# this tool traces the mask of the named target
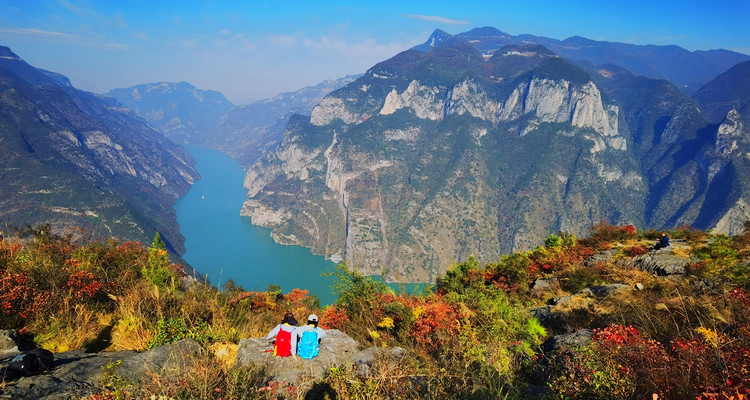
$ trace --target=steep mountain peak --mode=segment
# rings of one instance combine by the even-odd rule
[[[15,75],[24,81],[30,84],[35,85],[54,86],[60,84],[58,80],[51,77],[43,71],[28,64],[21,58],[11,51],[9,47],[0,46],[0,70],[5,70]]]
[[[11,49],[5,46],[0,46],[0,58],[9,59],[21,60],[21,58],[11,51]]]
[[[412,47],[413,50],[417,50],[419,51],[426,52],[440,45],[444,41],[453,37],[454,36],[440,29],[436,29],[430,36],[427,41],[419,45]]]

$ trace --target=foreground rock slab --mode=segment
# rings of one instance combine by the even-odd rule
[[[174,375],[182,369],[186,360],[198,354],[201,350],[199,344],[192,340],[182,340],[172,344],[160,346],[148,351],[140,353],[133,351],[87,353],[83,350],[77,350],[55,354],[54,369],[39,375],[27,377],[13,377],[6,370],[8,358],[0,359],[0,375],[6,382],[4,388],[0,389],[0,399],[37,400],[61,400],[76,399],[101,392],[102,378],[105,373],[115,374],[133,383],[137,383],[148,377],[150,373]]]
[[[318,379],[323,377],[334,366],[352,364],[352,358],[359,350],[359,345],[355,340],[339,330],[326,330],[326,335],[321,342],[319,355],[311,360],[306,360],[299,357],[279,357],[273,356],[271,342],[263,338],[249,338],[240,340],[237,356],[237,366],[259,365],[265,366],[269,379],[281,382],[294,383],[299,382],[301,376],[308,376]]]

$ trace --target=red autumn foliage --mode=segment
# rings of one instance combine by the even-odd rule
[[[49,293],[37,291],[32,285],[33,283],[27,273],[15,273],[5,270],[0,270],[0,314],[8,316],[2,320],[12,324],[14,319],[19,319],[22,321],[45,309],[50,304],[50,298]],[[6,324],[0,324],[4,328]]]
[[[77,299],[87,298],[85,297],[91,298],[97,295],[103,289],[103,284],[95,278],[95,276],[90,271],[78,271],[69,277],[67,285],[72,290],[72,296]]]
[[[627,253],[630,257],[635,257],[640,255],[647,254],[649,251],[645,246],[641,244],[637,244],[628,248],[626,251]]]
[[[320,327],[324,329],[335,329],[344,330],[345,323],[349,322],[349,318],[345,309],[334,304],[324,309],[323,314],[320,320]]]
[[[459,320],[459,313],[455,310],[453,306],[443,301],[439,295],[428,299],[426,303],[417,307],[418,315],[411,329],[411,333],[419,345],[430,351],[433,351],[443,344],[450,338],[458,335],[460,327]]]
[[[295,288],[287,295],[289,300],[293,303],[298,303],[304,301],[309,294],[309,290],[306,289],[302,290],[298,288]]]

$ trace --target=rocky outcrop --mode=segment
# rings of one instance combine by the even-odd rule
[[[83,350],[77,350],[55,354],[54,366],[52,370],[39,375],[24,377],[13,376],[4,369],[9,359],[0,361],[0,376],[4,376],[5,386],[0,386],[0,398],[9,398],[21,400],[56,400],[79,399],[102,391],[102,377],[106,374],[119,377],[126,382],[137,383],[150,378],[152,374],[178,377],[186,364],[202,350],[196,341],[187,339],[168,345],[160,346],[142,353],[131,351],[87,353]]]
[[[590,329],[580,329],[573,332],[553,336],[543,343],[542,348],[545,352],[553,352],[567,349],[576,350],[584,347],[591,342],[594,332]]]
[[[321,101],[321,103],[312,110],[310,122],[312,125],[319,126],[326,125],[337,119],[347,124],[358,123],[362,117],[362,114],[351,111],[350,107],[348,107],[344,100],[333,96],[328,96]]]
[[[326,330],[326,336],[321,340],[320,351],[318,356],[310,360],[290,357],[274,357],[272,351],[272,344],[264,338],[248,338],[240,340],[237,356],[237,365],[242,366],[253,365],[263,365],[270,380],[283,381],[290,383],[297,383],[301,377],[307,377],[322,378],[333,366],[342,365],[354,365],[364,358],[359,352],[359,344],[353,339],[339,330]]]
[[[27,64],[17,57],[9,58],[0,57],[0,127],[0,143],[0,170],[6,172],[0,186],[5,195],[0,205],[0,216],[9,227],[49,223],[55,233],[80,235],[84,226],[87,238],[106,240],[112,237],[149,242],[157,230],[172,251],[179,253],[185,251],[172,205],[186,193],[198,175],[193,167],[194,161],[186,151],[167,139],[157,130],[113,99],[78,90]]]
[[[684,275],[686,267],[692,263],[691,259],[675,256],[669,247],[661,250],[656,250],[643,255],[634,257],[630,262],[630,264],[642,270],[658,276],[680,275]]]
[[[593,82],[577,85],[565,80],[555,80],[535,78],[521,84],[505,99],[493,100],[480,85],[471,80],[465,80],[451,87],[426,86],[414,79],[400,95],[394,88],[389,92],[379,113],[381,115],[390,115],[401,109],[407,109],[419,118],[436,121],[444,119],[447,115],[467,115],[496,124],[529,116],[535,118],[535,125],[546,122],[569,123],[576,128],[590,128],[607,138],[606,142],[612,147],[618,150],[627,150],[625,138],[619,135],[618,125],[619,109],[616,105],[605,105],[599,90]],[[338,118],[345,122],[357,120],[351,112],[343,112],[346,108],[342,100],[331,98],[326,103],[322,103],[313,111],[315,125],[325,125]]]

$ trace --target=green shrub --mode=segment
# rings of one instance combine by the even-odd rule
[[[156,232],[151,246],[149,249],[147,266],[144,266],[141,272],[144,278],[149,282],[162,289],[166,289],[170,286],[174,287],[175,277],[174,273],[170,267],[168,256],[164,242],[160,239],[160,234]]]

